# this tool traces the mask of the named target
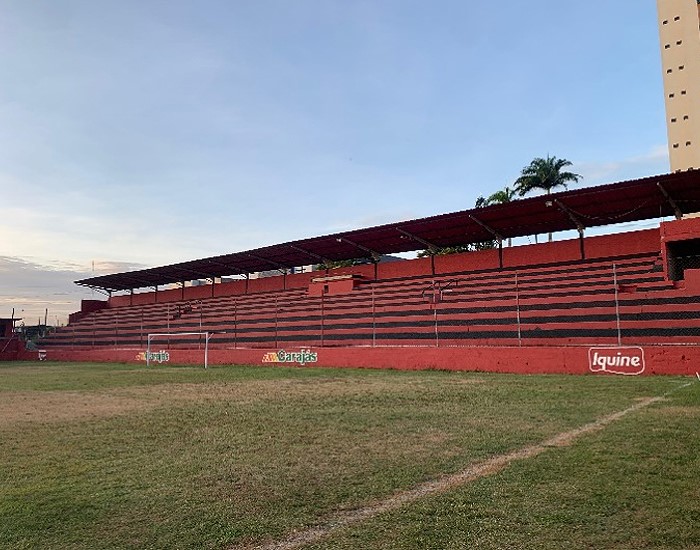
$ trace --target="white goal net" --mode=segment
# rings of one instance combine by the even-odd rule
[[[208,347],[210,338],[213,333],[209,332],[170,332],[166,333],[149,333],[147,337],[146,363],[147,367],[150,366],[151,360],[155,354],[151,352],[151,345],[154,340],[156,341],[166,339],[170,343],[172,339],[176,340],[183,337],[196,336],[204,337],[204,355],[203,359],[204,363],[204,368],[208,368]]]

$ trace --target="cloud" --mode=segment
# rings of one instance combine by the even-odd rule
[[[666,145],[657,145],[644,154],[623,159],[618,161],[603,162],[575,163],[574,170],[584,176],[584,185],[588,186],[592,185],[645,177],[654,174],[666,173],[669,169],[669,157]]]
[[[0,317],[10,317],[14,307],[16,317],[24,318],[27,324],[33,324],[38,320],[43,320],[48,309],[48,324],[65,323],[69,314],[80,309],[80,299],[106,299],[103,295],[95,293],[88,289],[75,285],[73,281],[89,277],[95,274],[110,273],[141,268],[142,265],[119,262],[95,262],[94,273],[91,265],[83,265],[56,261],[49,265],[26,258],[7,256],[0,256]]]

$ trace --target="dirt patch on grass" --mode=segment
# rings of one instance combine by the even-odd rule
[[[118,414],[122,414],[147,407],[148,402],[130,397],[91,392],[55,391],[48,392],[11,392],[3,393],[0,402],[0,427],[12,426],[22,422],[42,423],[60,422],[81,419],[110,416]]]
[[[419,385],[429,389],[429,382],[418,382],[411,380],[380,380],[337,377],[333,378],[290,379],[237,382],[233,383],[185,383],[123,388],[119,390],[121,394],[159,401],[180,400],[190,401],[213,400],[234,400],[240,403],[246,403],[264,400],[280,400],[304,397],[324,397],[359,396],[413,392],[420,390]]]
[[[7,427],[26,422],[47,423],[107,417],[181,403],[216,401],[234,401],[240,404],[301,398],[320,398],[394,393],[416,389],[410,381],[365,380],[340,378],[324,379],[250,381],[230,383],[192,383],[162,384],[95,391],[28,391],[0,393],[0,427]]]

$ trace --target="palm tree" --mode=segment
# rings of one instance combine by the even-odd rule
[[[497,191],[488,197],[485,201],[485,205],[503,204],[512,202],[516,195],[517,191],[507,186],[504,189]]]
[[[504,189],[497,191],[486,198],[481,196],[477,199],[476,206],[477,208],[499,204],[511,203],[517,194],[516,190],[506,186]],[[513,241],[509,238],[508,241],[508,246],[510,247]]]
[[[540,158],[536,158],[527,166],[522,169],[521,174],[514,183],[514,187],[519,196],[523,196],[534,190],[544,190],[547,195],[551,194],[552,190],[558,187],[566,188],[568,182],[577,182],[583,177],[575,173],[561,170],[564,168],[573,165],[570,161],[547,155],[546,159]],[[551,242],[553,234],[549,233],[549,241]]]

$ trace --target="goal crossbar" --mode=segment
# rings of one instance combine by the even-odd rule
[[[147,336],[146,366],[150,367],[151,349],[151,342],[154,337],[191,336],[205,336],[204,357],[204,368],[208,368],[208,346],[210,337],[215,333],[209,332],[170,332],[168,333],[149,333]]]

